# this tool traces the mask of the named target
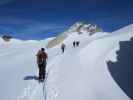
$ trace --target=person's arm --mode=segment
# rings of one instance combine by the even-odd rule
[[[39,56],[41,51],[39,50],[36,55],[36,59],[38,65],[39,63]]]
[[[48,54],[46,52],[46,59],[48,59]]]
[[[41,50],[39,50],[36,55],[37,57],[39,55],[40,51]]]

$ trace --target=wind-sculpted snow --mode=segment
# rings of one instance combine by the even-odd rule
[[[47,49],[48,54],[47,71],[47,80],[43,83],[38,84],[37,77],[38,72],[36,61],[36,53],[41,47],[45,47],[49,40],[43,41],[26,41],[28,42],[21,41],[21,43],[13,42],[9,44],[1,43],[0,46],[0,90],[0,97],[3,100],[130,100],[130,99],[123,90],[119,86],[115,80],[114,80],[109,71],[107,62],[109,61],[113,62],[117,62],[117,51],[121,49],[119,43],[123,41],[129,41],[133,36],[132,31],[133,33],[133,24],[127,27],[113,33],[99,32],[94,34],[90,36],[86,33],[80,35],[75,32],[72,33],[62,41],[66,44],[66,48],[65,53],[61,53],[60,44],[59,44],[52,48]],[[80,46],[73,49],[72,42],[75,40],[80,41]]]

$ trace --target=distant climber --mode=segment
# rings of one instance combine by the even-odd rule
[[[76,42],[74,40],[73,42],[73,46],[75,49],[75,46]]]
[[[48,57],[47,53],[46,53],[44,48],[41,48],[41,50],[39,50],[36,56],[37,56],[37,62],[39,70],[39,81],[44,81],[46,72],[46,65]]]
[[[64,53],[66,46],[63,42],[61,46],[62,53]]]
[[[79,47],[80,41],[76,41],[76,46]]]

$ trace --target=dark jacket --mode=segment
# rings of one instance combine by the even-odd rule
[[[37,63],[40,64],[46,64],[46,60],[48,57],[46,52],[39,50],[37,54]]]

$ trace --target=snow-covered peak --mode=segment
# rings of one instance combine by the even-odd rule
[[[69,28],[67,32],[66,30],[66,33],[77,32],[78,34],[87,33],[90,35],[91,35],[97,32],[101,32],[103,30],[95,24],[91,24],[83,22],[78,22],[76,23]]]
[[[77,22],[71,26],[68,30],[68,32],[73,32],[77,30],[82,24],[81,22]]]
[[[56,38],[49,42],[47,47],[50,48],[55,46],[63,42],[66,38],[71,37],[71,35],[74,36],[82,37],[82,35],[80,34],[82,34],[86,37],[90,37],[94,35],[96,33],[102,33],[102,29],[95,24],[91,24],[83,22],[76,22],[76,23],[72,25],[69,29],[62,33],[57,36]]]
[[[131,24],[127,26],[118,30],[114,32],[111,33],[115,34],[124,33],[126,33],[124,34],[131,33],[133,34],[133,24]]]

